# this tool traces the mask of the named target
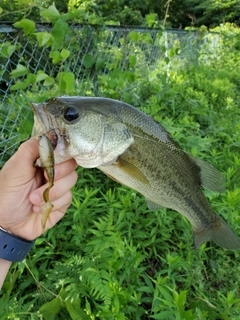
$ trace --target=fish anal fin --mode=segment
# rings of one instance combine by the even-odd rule
[[[148,199],[146,199],[148,208],[150,209],[148,210],[159,210],[163,208],[164,208],[164,207]]]
[[[221,193],[225,191],[225,186],[226,182],[224,176],[214,167],[210,164],[200,159],[196,158],[191,155],[190,156],[195,163],[200,169],[200,173],[202,186],[210,190],[215,191]]]
[[[149,184],[149,182],[145,175],[134,165],[127,161],[119,157],[114,165],[116,166],[126,174],[137,180],[142,183],[147,184]]]
[[[226,223],[225,221],[224,221],[220,218],[218,218],[215,223],[211,227],[201,231],[202,232],[193,232],[194,238],[194,242],[196,250],[200,247],[201,244],[208,241],[213,241],[220,246],[226,249],[233,250],[239,250],[240,248],[240,240]]]

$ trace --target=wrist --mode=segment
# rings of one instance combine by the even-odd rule
[[[33,233],[29,232],[26,232],[26,228],[28,228],[23,224],[13,225],[9,226],[9,225],[6,226],[0,222],[0,229],[1,229],[7,233],[17,237],[23,239],[27,241],[31,241],[36,239],[36,237]]]
[[[10,233],[6,230],[1,227],[0,228],[0,258],[6,260],[13,262],[19,262],[23,260],[26,256],[34,244],[34,240],[27,240],[15,235]]]

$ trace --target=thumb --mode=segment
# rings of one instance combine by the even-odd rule
[[[3,168],[6,173],[9,172],[10,176],[12,176],[13,171],[15,172],[14,177],[15,175],[15,178],[23,179],[23,181],[30,179],[34,176],[36,171],[36,167],[34,165],[35,160],[39,157],[38,145],[38,141],[36,138],[32,138],[21,144],[21,145],[17,151],[7,162],[4,166]]]

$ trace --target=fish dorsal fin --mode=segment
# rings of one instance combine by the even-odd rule
[[[148,210],[159,210],[163,208],[164,208],[164,207],[146,198],[148,208],[150,209]]]
[[[190,156],[196,164],[200,169],[201,180],[202,186],[210,190],[221,193],[225,191],[225,184],[226,182],[224,176],[214,167],[210,164],[200,159],[194,157],[190,155]]]
[[[149,184],[149,182],[145,175],[135,166],[129,162],[125,160],[124,160],[120,157],[119,157],[114,165],[116,166],[128,175],[142,183],[147,184]]]

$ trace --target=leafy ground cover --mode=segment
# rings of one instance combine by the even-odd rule
[[[240,258],[239,252],[228,251],[209,243],[205,244],[196,252],[193,247],[192,233],[188,221],[177,213],[167,209],[156,211],[148,210],[143,197],[127,187],[120,186],[95,169],[87,170],[78,167],[79,180],[73,190],[73,202],[65,217],[58,225],[36,240],[36,244],[25,261],[13,266],[4,285],[0,299],[0,319],[82,319],[86,320],[91,319],[192,319],[240,319],[240,294],[239,290]],[[106,97],[118,98],[135,106],[152,116],[163,124],[186,151],[211,163],[223,173],[227,182],[225,193],[219,194],[205,190],[205,194],[214,210],[228,222],[238,235],[240,235],[240,137],[240,77],[239,48],[238,44],[239,30],[231,26],[225,26],[220,29],[218,46],[211,50],[199,52],[198,64],[189,64],[179,59],[173,60],[180,54],[177,49],[171,58],[159,59],[159,64],[142,78],[140,69],[133,70],[134,75],[131,79],[133,89],[129,91],[123,89],[129,79],[119,76],[120,72],[112,71],[108,83],[103,76],[99,78],[99,83],[104,83],[103,92]],[[22,97],[29,99],[30,93],[25,91]],[[53,91],[44,94],[53,95]]]

